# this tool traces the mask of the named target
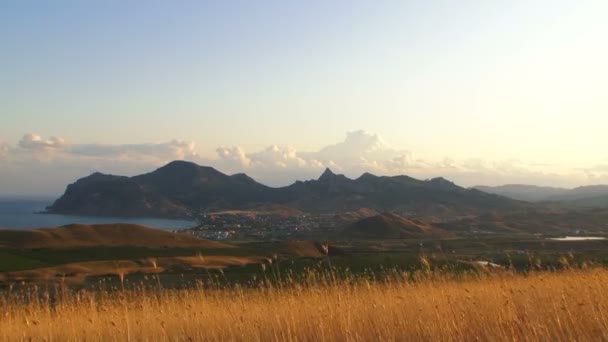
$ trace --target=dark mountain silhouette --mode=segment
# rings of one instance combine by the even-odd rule
[[[437,228],[425,222],[415,219],[407,218],[391,213],[383,213],[378,215],[362,219],[352,224],[342,231],[340,237],[378,239],[413,238],[417,239],[421,238],[444,237],[448,235],[446,231]]]
[[[83,178],[68,186],[64,194],[47,209],[51,213],[110,216],[190,217],[203,211],[242,209],[255,210],[255,208],[277,205],[315,213],[329,213],[355,211],[361,208],[382,211],[406,212],[421,215],[429,214],[442,216],[521,208],[525,203],[471,189],[462,188],[442,178],[422,181],[407,176],[381,177],[367,173],[356,179],[350,179],[342,175],[337,175],[327,169],[318,180],[298,181],[289,186],[278,188],[269,187],[259,183],[244,174],[226,175],[210,167],[206,167],[183,161],[174,161],[152,172],[132,177],[117,176],[98,173]]]

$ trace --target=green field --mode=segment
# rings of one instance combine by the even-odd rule
[[[61,249],[22,249],[0,248],[0,272],[11,272],[44,268],[73,263],[107,260],[141,260],[146,258],[210,256],[231,257],[265,256],[275,261],[267,266],[255,264],[225,267],[222,271],[181,267],[167,268],[158,277],[169,287],[178,285],[182,282],[204,280],[216,277],[223,281],[246,283],[253,279],[263,279],[278,280],[288,274],[304,274],[306,270],[321,270],[331,268],[338,274],[343,271],[353,274],[372,274],[379,275],[389,272],[414,272],[422,267],[421,258],[428,260],[433,268],[454,271],[470,270],[472,261],[487,261],[519,271],[534,269],[557,269],[570,266],[581,266],[593,264],[608,265],[608,240],[565,242],[548,240],[531,235],[511,236],[483,236],[437,240],[370,240],[336,241],[331,245],[336,252],[321,258],[300,257],[277,251],[278,242],[242,242],[234,244],[239,248],[219,249],[181,248],[104,247]],[[147,278],[145,274],[135,272],[126,278],[133,284]],[[92,282],[98,281],[98,277],[91,277]]]

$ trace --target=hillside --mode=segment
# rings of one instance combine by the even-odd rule
[[[233,246],[213,241],[201,239],[185,234],[179,234],[132,224],[114,224],[80,225],[75,224],[61,227],[27,230],[0,229],[0,247],[28,249],[45,248],[61,249],[91,247],[134,247],[157,248],[233,248]]]
[[[352,224],[342,231],[340,237],[377,239],[389,239],[398,238],[402,239],[413,238],[417,239],[422,238],[443,237],[448,235],[446,231],[436,228],[429,224],[419,220],[406,218],[392,213],[383,213],[378,215],[362,219]]]
[[[347,225],[353,223],[362,219],[378,215],[379,214],[377,211],[366,208],[360,208],[360,209],[353,211],[341,212],[335,215],[334,214],[334,218],[338,224]]]
[[[525,207],[527,204],[476,190],[462,188],[442,178],[419,180],[407,176],[379,177],[367,173],[356,179],[350,179],[342,175],[337,175],[327,169],[318,180],[298,181],[288,187],[272,188],[259,183],[244,174],[226,175],[212,168],[200,166],[190,162],[174,161],[150,173],[132,177],[108,175],[96,173],[70,184],[63,195],[47,208],[49,213],[109,216],[191,217],[202,211],[252,210],[276,207],[293,209],[297,212],[328,213],[350,212],[365,208],[375,211],[390,211],[407,212],[417,215],[457,216],[467,213],[476,213],[497,210],[508,210]]]

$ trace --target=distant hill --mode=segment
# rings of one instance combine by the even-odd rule
[[[200,211],[251,210],[281,207],[286,212],[285,208],[291,208],[301,212],[326,213],[352,212],[363,208],[376,211],[408,212],[414,214],[447,216],[498,210],[507,210],[525,207],[525,203],[471,189],[462,188],[442,178],[419,180],[406,176],[380,177],[367,173],[356,179],[350,179],[342,175],[337,175],[328,169],[316,180],[298,181],[288,187],[272,188],[259,183],[244,174],[226,175],[210,167],[203,167],[190,162],[174,161],[150,173],[132,177],[117,176],[98,173],[80,179],[67,187],[66,192],[47,209],[49,213],[107,216],[191,217]]]
[[[549,197],[562,195],[568,192],[568,189],[563,188],[545,187],[532,185],[516,184],[507,184],[509,185],[495,186],[476,186],[472,188],[488,193],[496,194],[514,199],[533,202],[538,201],[542,201]]]
[[[410,238],[415,239],[421,238],[444,237],[448,235],[446,231],[437,228],[425,222],[415,219],[406,218],[392,213],[383,213],[378,215],[362,219],[352,224],[342,231],[340,237],[375,239],[406,239]]]
[[[209,240],[200,239],[187,234],[178,234],[167,231],[131,224],[108,224],[86,225],[74,224],[61,227],[26,230],[0,229],[0,247],[29,249],[42,248],[72,248],[95,247],[134,247],[157,248],[234,248],[233,246]]]
[[[496,194],[518,200],[534,202],[552,202],[570,207],[587,208],[595,208],[608,207],[608,185],[598,185],[578,187],[572,189],[548,187],[542,187],[531,185],[519,185],[513,184],[493,187],[489,186],[477,186],[473,188],[487,193]]]

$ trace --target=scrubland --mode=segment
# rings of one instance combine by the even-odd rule
[[[103,341],[114,340],[152,340],[320,341],[424,340],[429,341],[494,340],[569,341],[608,340],[608,270],[597,268],[521,274],[502,272],[472,273],[468,275],[421,271],[413,275],[396,272],[380,281],[369,277],[338,277],[332,272],[311,272],[297,280],[292,278],[284,279],[279,283],[259,280],[257,285],[224,287],[216,286],[174,290],[159,287],[107,291],[73,290],[58,288],[49,291],[43,286],[27,290],[9,289],[0,298],[0,339],[5,340]]]

